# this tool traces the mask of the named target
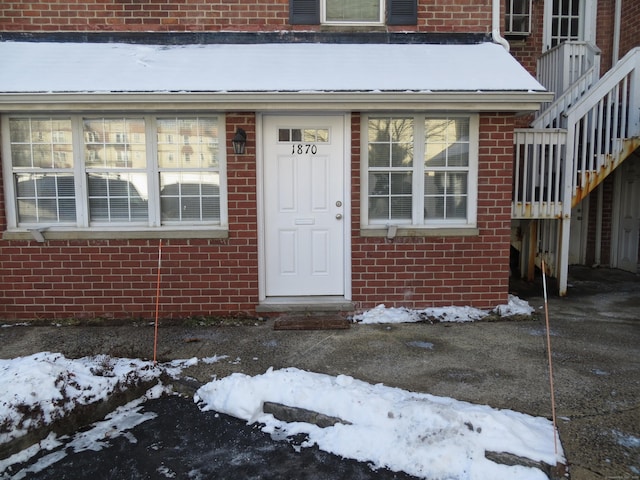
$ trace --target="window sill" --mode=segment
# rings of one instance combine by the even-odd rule
[[[430,228],[407,226],[406,227],[398,226],[394,234],[386,227],[362,227],[359,234],[363,237],[384,237],[390,239],[400,237],[465,237],[480,235],[478,227],[452,227]]]
[[[173,228],[151,229],[147,230],[97,229],[84,230],[72,229],[54,229],[45,228],[41,229],[12,230],[3,232],[2,240],[35,240],[41,243],[50,240],[101,240],[110,239],[119,240],[142,239],[187,239],[196,238],[225,239],[229,237],[229,229],[207,229],[187,228],[179,229]]]

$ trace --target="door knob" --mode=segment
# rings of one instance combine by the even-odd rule
[[[338,213],[337,215],[336,213],[336,219],[340,220],[341,218],[342,220],[342,214]]]

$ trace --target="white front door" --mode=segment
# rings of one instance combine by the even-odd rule
[[[620,166],[622,179],[620,193],[620,227],[618,237],[618,268],[635,273],[638,271],[638,252],[640,229],[640,167],[637,160],[632,159],[628,159]]]
[[[315,296],[340,296],[345,294],[345,252],[344,129],[344,116],[287,116],[265,115],[263,123],[263,142],[264,240],[265,296],[270,297]]]

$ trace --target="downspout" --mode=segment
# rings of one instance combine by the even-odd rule
[[[500,32],[501,18],[501,0],[493,0],[492,5],[492,38],[494,42],[499,44],[503,46],[508,53],[510,50],[510,46],[507,40],[502,36]]]
[[[614,23],[613,41],[612,54],[612,67],[618,62],[620,54],[620,39],[621,17],[621,0],[616,0],[615,4]]]

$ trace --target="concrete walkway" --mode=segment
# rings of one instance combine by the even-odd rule
[[[527,301],[540,313],[530,320],[449,324],[353,325],[347,330],[298,331],[274,330],[272,320],[225,326],[160,326],[159,361],[219,355],[228,356],[213,365],[201,363],[183,372],[201,383],[236,372],[253,375],[262,373],[268,368],[294,367],[333,375],[344,374],[363,380],[551,418],[551,409],[542,293],[540,283],[513,282],[512,292]],[[570,271],[569,296],[558,298],[550,287],[549,308],[558,426],[562,443],[573,479],[640,479],[640,277],[620,271],[601,269],[575,268]],[[9,358],[44,351],[61,352],[70,357],[107,353],[115,356],[152,358],[154,330],[150,324],[109,326],[52,326],[0,328],[0,358]]]

